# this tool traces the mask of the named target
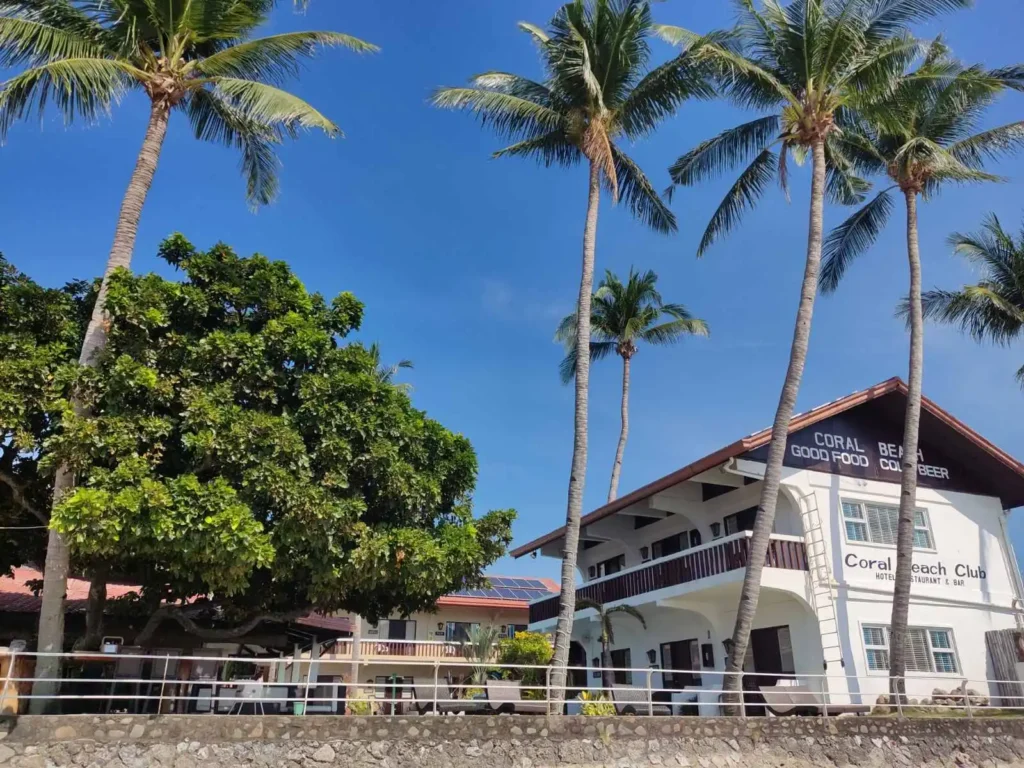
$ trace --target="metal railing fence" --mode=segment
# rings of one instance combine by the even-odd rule
[[[107,711],[210,713],[241,712],[248,708],[266,713],[267,705],[287,713],[305,715],[325,711],[358,714],[449,712],[484,713],[529,711],[535,715],[554,690],[550,666],[494,663],[455,659],[401,659],[399,673],[394,659],[335,660],[331,658],[285,657],[264,658],[187,655],[16,652],[7,655],[7,673],[0,682],[0,710],[41,698],[65,708],[71,703],[106,703]],[[827,716],[870,707],[876,715],[880,708],[901,717],[940,711],[957,716],[974,717],[992,713],[1024,715],[1024,682],[1016,680],[975,680],[952,674],[913,674],[903,678],[908,693],[879,705],[875,699],[891,690],[894,680],[884,673],[871,675],[739,672],[744,696],[732,705],[743,718],[772,708],[764,700],[757,683],[772,680],[776,691],[787,692],[797,711],[806,710]],[[653,667],[570,667],[564,697],[573,707],[605,703],[613,706],[618,713],[653,714],[677,713],[720,714],[728,705],[722,670],[664,669]],[[83,674],[50,679],[16,673],[18,659],[60,656],[64,671]],[[322,666],[358,669],[358,676],[373,674],[368,682],[346,681],[318,673]],[[231,663],[257,669],[251,676],[232,679],[219,678]],[[665,676],[701,679],[702,684],[680,687],[665,684]],[[912,692],[935,684],[950,690],[923,697]],[[56,691],[36,695],[30,690],[35,683],[50,683]],[[200,664],[217,671],[214,676],[193,677]],[[88,668],[109,670],[109,674],[84,676]],[[580,702],[578,692],[587,691],[592,699]],[[622,682],[606,685],[607,677]],[[484,673],[492,682],[478,678]]]

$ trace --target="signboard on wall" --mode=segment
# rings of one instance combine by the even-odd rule
[[[855,408],[790,434],[787,444],[784,466],[895,483],[901,482],[902,462],[902,425],[896,425],[863,408]],[[975,477],[940,445],[921,441],[918,453],[918,484],[923,487],[974,493],[986,493]],[[757,461],[767,461],[768,446],[764,446],[748,453],[743,457]]]

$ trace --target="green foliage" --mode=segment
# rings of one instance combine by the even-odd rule
[[[1024,337],[1024,227],[1016,238],[1002,226],[998,218],[993,214],[987,217],[980,231],[975,233],[955,233],[948,239],[956,252],[969,261],[980,273],[978,282],[955,291],[939,290],[927,291],[921,296],[924,316],[958,327],[978,341],[989,341],[1004,345]],[[1024,365],[1016,373],[1018,381],[1024,386]],[[905,301],[899,312],[906,317],[907,307]]]
[[[487,678],[488,668],[487,664],[493,662],[496,648],[500,635],[500,630],[492,625],[482,626],[470,628],[467,639],[461,643],[462,655],[469,661],[479,663],[473,667],[472,679],[474,684],[482,685]]]
[[[582,715],[590,717],[605,717],[616,715],[614,704],[606,698],[604,694],[587,691],[581,691],[576,698],[581,702],[581,711]]]
[[[543,633],[523,631],[511,637],[500,640],[496,662],[500,665],[534,665],[541,667],[549,665],[554,653],[550,637]],[[524,698],[543,698],[546,693],[535,686],[544,686],[546,681],[545,669],[507,669],[504,674],[510,679],[522,681],[522,685],[528,687],[523,693]]]
[[[39,458],[45,442],[54,433],[55,425],[52,415],[61,405],[59,382],[66,362],[77,357],[94,296],[87,283],[73,282],[60,289],[42,288],[0,256],[0,526],[23,528],[47,523],[51,479],[40,473]],[[46,539],[45,530],[4,530],[0,536],[0,574],[29,561],[40,562]]]
[[[633,357],[640,342],[656,345],[674,344],[687,335],[708,336],[709,330],[706,321],[694,317],[684,305],[664,302],[656,287],[658,276],[651,269],[641,274],[631,268],[625,284],[611,270],[606,270],[605,276],[594,293],[592,302],[590,355],[592,360],[601,359],[614,352],[623,357]],[[575,378],[576,364],[576,337],[577,315],[573,313],[562,319],[554,338],[565,346],[566,354],[560,365],[560,372],[563,383],[569,383]],[[670,318],[664,322],[658,322],[664,317]]]
[[[288,32],[255,39],[252,34],[265,23],[274,3],[267,0],[199,0],[160,3],[150,0],[11,0],[0,5],[0,65],[21,70],[0,87],[0,136],[5,135],[13,122],[53,105],[69,123],[77,117],[90,122],[108,112],[127,90],[142,90],[160,109],[180,109],[186,113],[196,138],[235,148],[241,153],[249,200],[254,206],[269,203],[278,192],[276,146],[304,129],[319,128],[330,136],[341,135],[338,127],[309,104],[279,86],[299,73],[300,64],[323,46],[340,46],[359,52],[376,51],[376,47],[345,34],[316,31]]]
[[[439,107],[471,111],[503,138],[514,143],[494,154],[531,157],[545,165],[573,166],[583,160],[596,164],[614,198],[622,197],[636,217],[658,232],[675,231],[676,219],[641,170],[618,146],[619,140],[634,141],[645,136],[689,98],[712,98],[711,73],[700,54],[701,41],[696,41],[668,62],[649,70],[649,39],[654,28],[648,3],[643,0],[575,0],[562,6],[544,31],[536,25],[521,23],[519,28],[530,34],[540,51],[545,77],[540,83],[511,73],[490,71],[472,78],[469,87],[440,88],[432,100]]]
[[[353,697],[348,700],[347,705],[349,714],[355,716],[371,716],[374,712],[374,702],[366,698],[360,690]]]
[[[95,369],[77,367],[71,345],[60,348],[65,360],[37,401],[46,404],[47,430],[29,429],[44,473],[65,462],[79,475],[79,486],[55,507],[53,525],[66,536],[77,563],[102,558],[116,575],[142,585],[142,602],[150,608],[204,594],[196,609],[216,609],[218,622],[231,622],[268,613],[349,610],[371,619],[432,608],[439,595],[483,581],[481,571],[506,550],[514,512],[501,510],[474,519],[470,502],[477,462],[469,442],[412,407],[407,393],[378,377],[377,362],[365,347],[338,341],[361,325],[362,305],[348,293],[331,300],[309,293],[287,265],[258,255],[242,259],[222,244],[202,253],[177,234],[161,244],[160,257],[183,272],[184,282],[120,271],[112,276],[106,307],[111,314],[109,342]],[[73,386],[88,412],[73,412],[66,396]],[[0,367],[0,391],[20,371]]]

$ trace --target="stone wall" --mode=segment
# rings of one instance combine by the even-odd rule
[[[326,716],[301,717],[207,716],[76,716],[24,717],[0,720],[0,767],[5,768],[220,768],[255,766],[291,768],[406,768],[484,768],[560,766],[673,766],[711,768],[770,766],[1004,766],[1024,766],[1024,719],[895,719],[867,717],[726,719],[623,717],[612,718],[496,716],[362,718]]]

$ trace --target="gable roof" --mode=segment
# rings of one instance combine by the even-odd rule
[[[727,461],[767,445],[772,437],[770,427],[742,438],[680,469],[654,481],[591,512],[581,518],[581,527],[594,523],[682,482],[686,481]],[[1000,449],[927,398],[922,395],[922,414],[928,414],[961,436],[981,454],[989,457],[1019,481],[1019,488],[1003,500],[1006,509],[1024,504],[1024,465]],[[885,381],[792,417],[789,428],[791,434],[838,414],[893,393],[907,395],[907,385],[900,377],[894,377]],[[521,557],[562,538],[566,531],[564,526],[515,549],[510,553],[514,557]]]

